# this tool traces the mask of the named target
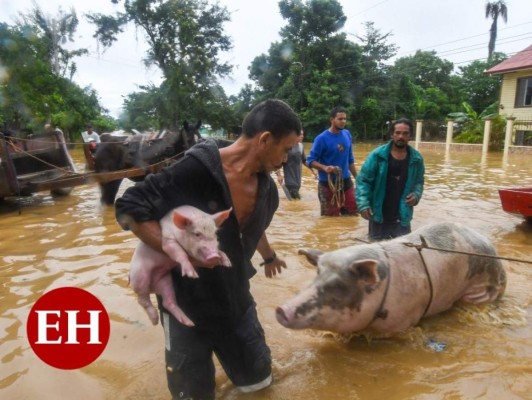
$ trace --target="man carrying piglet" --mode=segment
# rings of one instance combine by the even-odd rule
[[[172,209],[184,205],[189,205],[211,214],[232,208],[231,215],[218,227],[220,250],[226,254],[232,264],[229,268],[217,265],[199,265],[197,279],[182,275],[178,268],[173,268],[172,277],[177,303],[195,325],[187,327],[179,322],[159,304],[161,319],[165,333],[165,353],[168,385],[173,398],[202,399],[214,399],[215,373],[212,357],[214,352],[231,381],[244,392],[254,392],[271,384],[271,355],[257,316],[255,303],[250,291],[249,280],[256,272],[250,262],[256,250],[264,257],[266,277],[276,276],[286,264],[270,247],[265,233],[279,204],[278,191],[269,173],[281,167],[286,160],[288,151],[296,144],[301,127],[298,117],[288,105],[278,100],[267,100],[253,108],[243,122],[241,136],[229,146],[219,148],[214,141],[208,140],[191,148],[182,159],[160,173],[149,175],[144,182],[128,189],[116,203],[116,218],[124,229],[129,229],[145,243],[155,249],[162,251],[162,236],[159,220]]]

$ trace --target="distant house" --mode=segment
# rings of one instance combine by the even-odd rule
[[[532,130],[532,45],[513,56],[487,70],[486,73],[490,75],[502,75],[502,85],[500,95],[500,115],[507,117],[512,117],[516,118],[514,126],[517,132],[516,139],[517,144],[527,138]]]

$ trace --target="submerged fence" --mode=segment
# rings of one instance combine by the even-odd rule
[[[444,148],[446,152],[453,151],[482,151],[482,153],[488,153],[492,124],[492,119],[484,119],[483,144],[453,143],[453,137],[455,126],[455,121],[449,118],[446,122],[445,142],[437,141],[432,141],[435,135],[428,133],[429,141],[423,141],[424,124],[427,122],[423,120],[416,120],[415,137],[415,145],[416,149],[423,148]],[[517,120],[511,117],[506,117],[506,126],[504,140],[504,155],[511,153],[528,154],[532,154],[532,121],[522,120]]]

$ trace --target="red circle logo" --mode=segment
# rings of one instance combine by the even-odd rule
[[[92,294],[82,289],[73,287],[63,287],[47,292],[33,305],[27,320],[27,337],[34,352],[42,361],[55,368],[68,370],[81,368],[86,366],[97,359],[106,347],[110,334],[110,321],[106,310],[101,302]]]

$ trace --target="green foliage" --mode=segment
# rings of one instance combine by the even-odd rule
[[[483,61],[477,60],[468,65],[459,67],[460,75],[460,79],[458,83],[461,92],[473,109],[480,112],[486,108],[498,98],[501,82],[501,76],[489,76],[483,72],[501,62],[507,58],[503,53],[494,53],[490,61]]]
[[[159,67],[164,77],[164,82],[157,88],[151,88],[145,93],[141,93],[126,100],[127,121],[137,124],[137,130],[142,126],[155,125],[176,129],[182,121],[192,114],[197,119],[207,120],[212,124],[221,123],[223,114],[231,111],[226,105],[226,97],[216,80],[230,73],[231,67],[228,63],[222,62],[219,57],[220,53],[231,48],[231,41],[225,33],[223,24],[230,19],[226,8],[217,3],[211,4],[207,1],[178,0],[154,2],[146,0],[124,0],[124,11],[113,15],[91,14],[88,19],[96,25],[95,36],[104,47],[109,47],[117,38],[126,23],[131,23],[142,32],[149,46],[145,62]]]
[[[75,11],[73,8],[66,14],[60,7],[57,16],[46,15],[36,4],[30,13],[20,15],[21,18],[17,25],[31,27],[42,42],[43,50],[47,64],[51,67],[54,74],[59,76],[71,78],[77,69],[76,65],[73,61],[73,58],[88,54],[88,49],[67,50],[62,46],[68,42],[74,42],[74,35],[77,29],[79,22]]]
[[[279,41],[272,43],[267,53],[258,55],[249,66],[250,76],[255,85],[246,85],[237,96],[227,97],[217,81],[231,72],[231,65],[220,60],[220,54],[231,47],[231,39],[224,34],[223,24],[230,19],[226,8],[206,0],[166,0],[155,2],[148,0],[114,0],[123,10],[112,15],[92,14],[88,17],[96,26],[95,36],[105,49],[112,45],[127,24],[133,24],[146,39],[149,46],[144,62],[160,67],[165,79],[160,85],[147,84],[125,97],[123,114],[120,119],[125,129],[176,128],[184,120],[195,121],[199,119],[213,127],[236,130],[251,107],[261,100],[273,97],[286,100],[300,115],[307,134],[310,139],[328,126],[330,109],[340,104],[348,109],[348,127],[354,134],[365,139],[380,138],[387,121],[403,117],[433,121],[436,133],[446,115],[460,110],[473,121],[478,119],[482,111],[497,100],[500,78],[485,75],[484,70],[503,60],[504,54],[494,53],[488,62],[476,61],[459,69],[459,75],[453,74],[453,63],[438,57],[434,51],[417,51],[413,56],[399,58],[391,66],[389,62],[399,49],[390,41],[391,33],[381,33],[372,22],[366,22],[364,35],[353,35],[360,43],[351,42],[341,30],[347,19],[338,0],[280,0],[279,9],[286,22]],[[67,79],[75,70],[74,58],[85,53],[84,48],[68,52],[61,46],[72,39],[78,22],[74,10],[50,18],[37,8],[14,27],[0,24],[0,124],[13,128],[31,127],[38,132],[49,121],[74,137],[78,135],[91,120],[99,132],[113,130],[115,121],[105,115],[94,89],[80,88]],[[463,121],[464,140],[478,140],[478,128]]]
[[[60,46],[73,38],[77,23],[76,13],[68,14],[60,13],[58,18],[45,17],[38,8],[27,15],[23,15],[21,20],[12,26],[4,23],[0,24],[0,37],[4,40],[0,42],[0,82],[0,120],[5,128],[16,130],[39,132],[43,130],[46,123],[50,123],[62,129],[69,140],[75,140],[79,135],[86,122],[98,116],[104,111],[100,105],[96,93],[90,88],[82,89],[64,76],[65,72],[75,70],[75,64],[71,61],[76,55],[85,53],[84,48],[71,52],[67,51]]]
[[[346,20],[340,4],[336,1],[310,0],[306,2],[285,0],[279,2],[281,14],[288,24],[281,30],[281,41],[272,44],[268,53],[260,55],[254,59],[250,67],[250,78],[256,83],[255,98],[256,102],[268,97],[280,98],[292,106],[300,115],[308,137],[313,137],[328,126],[328,116],[331,109],[340,104],[353,113],[360,88],[357,86],[361,74],[362,48],[348,40],[345,34],[339,32]]]
[[[478,144],[483,143],[485,120],[491,118],[491,127],[489,148],[493,150],[500,150],[503,144],[506,122],[499,114],[497,116],[498,102],[493,103],[479,114],[468,103],[464,102],[463,104],[464,112],[458,112],[450,113],[449,117],[454,119],[456,123],[461,125],[460,133],[452,140],[457,143],[467,143]]]

